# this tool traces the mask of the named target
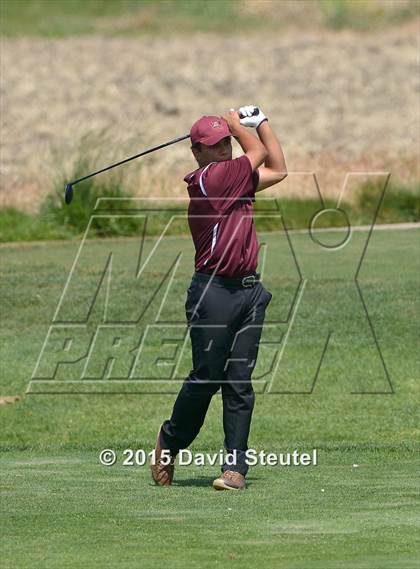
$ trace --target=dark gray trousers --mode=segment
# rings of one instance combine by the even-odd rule
[[[223,404],[224,447],[228,453],[236,451],[236,465],[224,464],[222,470],[234,470],[246,475],[248,468],[245,459],[255,396],[251,380],[251,376],[256,364],[265,311],[272,297],[259,281],[252,287],[244,288],[231,280],[195,271],[188,291],[185,306],[192,347],[193,368],[184,382],[175,402],[171,417],[162,424],[161,445],[171,450],[174,454],[190,445],[198,434],[203,424],[212,396],[221,388]]]

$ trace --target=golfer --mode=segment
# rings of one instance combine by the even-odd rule
[[[204,116],[194,123],[190,132],[193,153],[199,167],[185,177],[190,198],[188,221],[195,247],[195,270],[187,295],[185,306],[192,347],[193,368],[184,382],[175,402],[170,419],[164,421],[159,429],[155,451],[155,459],[151,466],[152,476],[156,484],[166,486],[172,484],[176,454],[192,443],[202,427],[212,396],[221,388],[223,407],[224,447],[228,458],[222,466],[222,474],[212,483],[215,489],[244,490],[248,466],[245,459],[255,396],[250,377],[256,364],[265,311],[272,297],[262,284],[256,271],[258,260],[258,244],[252,216],[255,193],[283,180],[287,174],[283,151],[265,115],[256,107],[250,105],[239,109],[239,113],[232,110],[223,116]],[[231,135],[238,141],[244,153],[240,158],[232,159]],[[257,138],[245,127],[254,127],[258,134]]]

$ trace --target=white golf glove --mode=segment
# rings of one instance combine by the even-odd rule
[[[248,105],[240,108],[238,114],[244,118],[240,118],[240,124],[246,127],[257,128],[264,120],[268,120],[264,113],[260,109],[257,115],[252,115],[257,107],[253,105]]]

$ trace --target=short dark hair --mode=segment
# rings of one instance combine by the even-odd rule
[[[192,148],[196,149],[200,151],[201,151],[201,142],[197,142],[193,144],[192,143]]]

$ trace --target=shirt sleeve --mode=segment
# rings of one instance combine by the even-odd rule
[[[245,154],[239,158],[235,159],[211,164],[203,174],[201,181],[202,188],[209,199],[213,208],[219,211],[224,211],[233,205],[236,200],[243,198],[250,198],[255,202],[255,193],[259,180],[258,170],[253,171],[249,158]]]

